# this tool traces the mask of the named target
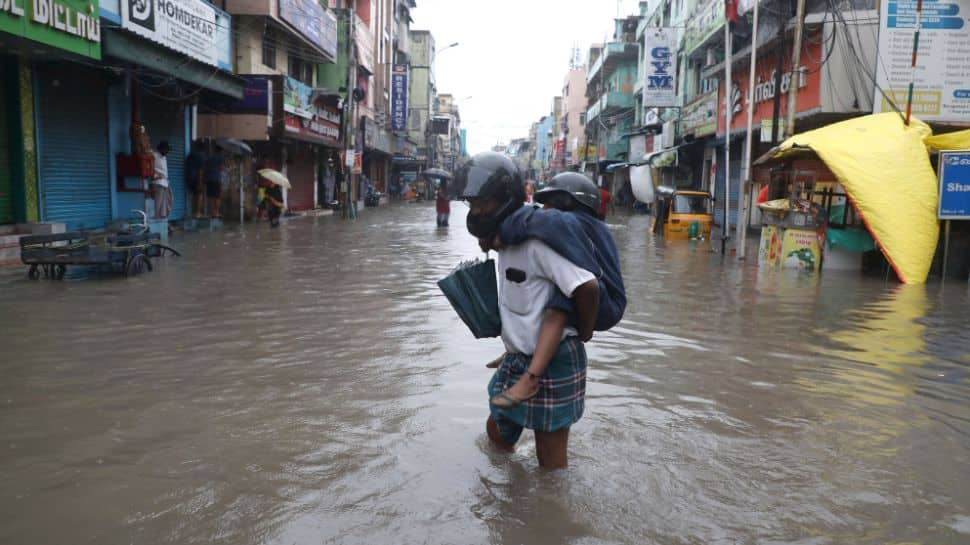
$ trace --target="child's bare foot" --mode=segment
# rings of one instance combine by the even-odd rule
[[[496,406],[502,408],[511,408],[535,396],[539,390],[539,376],[528,372],[526,372],[513,386],[492,398],[492,403]]]

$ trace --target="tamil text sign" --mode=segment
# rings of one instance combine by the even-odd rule
[[[228,17],[203,0],[121,0],[121,26],[126,30],[212,66],[219,66],[219,25],[228,26]],[[227,33],[223,38],[228,39]]]
[[[644,70],[645,78],[643,86],[643,107],[672,107],[677,105],[676,88],[675,84],[677,49],[676,32],[671,28],[653,28],[646,31],[644,36],[645,42],[645,63]]]
[[[970,151],[941,151],[939,157],[939,167],[940,193],[938,215],[939,219],[949,219],[970,220]]]
[[[700,96],[684,107],[681,111],[680,121],[681,125],[680,129],[681,135],[692,135],[696,138],[713,134],[717,131],[718,91],[711,91],[706,94]]]
[[[296,29],[298,33],[315,46],[332,58],[336,58],[337,52],[337,23],[335,17],[315,0],[279,0],[279,17]]]
[[[895,111],[887,97],[905,112],[909,98],[909,83],[914,81],[910,112],[922,120],[970,122],[970,29],[967,22],[970,17],[970,0],[946,0],[923,3],[915,72],[911,69],[916,21],[917,0],[888,0],[880,11],[880,21],[876,86],[874,104],[874,112]]]
[[[0,0],[0,33],[4,32],[96,59],[101,59],[101,39],[98,1],[72,0]]]
[[[773,119],[773,110],[774,98],[777,94],[782,96],[780,116],[786,116],[787,103],[786,96],[791,92],[796,92],[796,113],[805,112],[821,108],[821,86],[822,36],[820,32],[808,33],[801,52],[802,64],[797,72],[792,72],[790,59],[784,59],[780,82],[776,86],[776,57],[774,51],[768,51],[757,59],[755,70],[756,79],[753,96],[753,104],[749,104],[747,98],[749,80],[746,67],[743,71],[743,75],[734,79],[729,99],[732,115],[732,131],[744,128],[747,109],[753,108],[752,122],[758,124],[765,119]],[[725,124],[723,92],[728,86],[723,85],[722,79],[717,92],[721,94],[719,99],[718,132],[724,133]]]
[[[392,68],[391,126],[391,130],[407,130],[408,93],[408,64],[394,64]]]

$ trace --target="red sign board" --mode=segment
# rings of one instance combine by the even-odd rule
[[[314,117],[300,117],[284,112],[284,123],[286,133],[291,136],[295,135],[301,139],[323,143],[337,144],[340,140],[339,114],[335,108],[323,106],[316,106]]]
[[[758,58],[755,71],[755,82],[753,123],[758,126],[762,120],[772,120],[774,97],[779,90],[781,95],[780,115],[783,119],[787,111],[787,99],[789,90],[797,86],[796,112],[806,112],[820,107],[820,84],[821,78],[820,63],[823,58],[821,34],[817,32],[805,38],[801,54],[801,73],[792,75],[791,58],[786,54],[782,66],[782,75],[780,89],[775,89],[774,77],[776,62],[774,49],[765,49],[765,54]],[[748,102],[747,98],[749,78],[748,63],[735,62],[733,73],[734,83],[729,101],[733,110],[732,123],[732,132],[746,126]],[[718,91],[718,134],[725,133],[725,109],[723,76]]]

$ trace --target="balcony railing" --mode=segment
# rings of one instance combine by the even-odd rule
[[[595,119],[600,115],[609,115],[625,108],[632,108],[634,105],[634,98],[632,94],[619,92],[609,92],[604,94],[596,102],[587,109],[587,123]]]
[[[600,70],[604,71],[601,77],[608,77],[618,62],[622,60],[633,59],[637,58],[639,50],[638,44],[634,42],[609,42],[605,47],[587,74],[587,83],[592,82],[594,78],[598,77]]]

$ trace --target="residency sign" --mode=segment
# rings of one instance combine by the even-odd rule
[[[221,36],[224,40],[227,35],[218,31],[220,25],[229,26],[228,17],[203,0],[121,0],[121,27],[131,32],[209,65],[219,66],[219,51],[223,45],[217,42]]]
[[[646,31],[644,36],[645,42],[645,64],[644,68],[645,78],[643,86],[643,106],[647,108],[654,107],[673,107],[677,105],[677,101],[675,81],[677,50],[676,32],[671,28],[654,28]]]
[[[0,32],[4,32],[95,59],[101,59],[101,38],[98,0],[0,0]]]
[[[408,90],[408,64],[393,64],[391,82],[392,87],[391,106],[391,130],[407,130]]]
[[[939,219],[945,219],[970,220],[970,151],[941,151],[939,155],[939,167],[940,193],[938,213]]]
[[[916,22],[917,0],[888,0],[880,12],[880,21],[876,86],[874,104],[875,112],[895,111],[883,92],[902,110],[906,109],[910,80],[914,82],[911,111],[913,115],[925,121],[955,121],[970,122],[970,27],[970,0],[923,1],[921,10],[922,16],[916,60],[915,78],[911,69]]]

